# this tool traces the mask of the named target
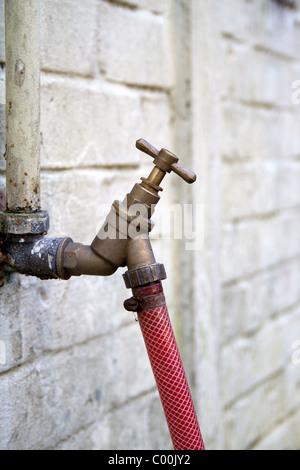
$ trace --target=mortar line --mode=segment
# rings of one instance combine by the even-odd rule
[[[272,424],[268,429],[261,433],[255,438],[247,445],[246,450],[251,450],[256,446],[260,444],[258,443],[267,437],[267,436],[272,434],[275,428],[279,427],[282,423],[283,424],[300,410],[300,405],[297,405],[294,407],[285,414],[283,415],[272,423]]]
[[[242,275],[237,278],[222,282],[222,288],[227,288],[235,286],[244,281],[248,281],[252,280],[261,275],[276,271],[284,266],[289,264],[294,261],[300,261],[300,253],[288,258],[286,258],[277,262],[277,263],[269,265],[263,268],[253,271],[250,273]]]

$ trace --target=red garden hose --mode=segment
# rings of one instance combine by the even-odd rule
[[[146,286],[132,288],[134,297],[140,306],[138,317],[139,322],[160,396],[173,444],[174,450],[204,450],[205,448],[187,381],[180,356],[171,324],[161,282],[159,281]]]

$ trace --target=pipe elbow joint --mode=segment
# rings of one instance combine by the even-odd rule
[[[79,243],[74,243],[72,239],[66,238],[61,242],[57,255],[57,267],[60,279],[68,279],[72,276],[88,275],[103,276],[111,276],[119,267],[112,264],[94,252],[90,246]]]

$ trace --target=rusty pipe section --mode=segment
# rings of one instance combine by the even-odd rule
[[[5,0],[5,50],[6,72],[6,180],[7,208],[11,213],[21,212],[35,212],[40,211],[40,82],[40,55],[39,32],[39,0]]]
[[[0,227],[1,259],[16,271],[26,274],[31,274],[43,278],[51,278],[56,277],[55,268],[55,253],[60,240],[51,240],[44,237],[49,227],[49,216],[47,211],[41,211],[40,190],[40,62],[39,21],[40,15],[39,0],[5,0],[5,51],[6,73],[6,206],[0,213]]]
[[[6,260],[6,264],[18,273],[35,276],[41,279],[54,279],[58,278],[57,263],[57,254],[59,246],[63,240],[59,238],[55,239],[51,239],[43,236],[36,236],[28,235],[23,237],[15,236],[10,237],[9,241],[3,242],[1,251],[5,254]]]

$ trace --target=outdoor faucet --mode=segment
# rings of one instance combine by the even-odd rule
[[[164,148],[159,151],[145,140],[139,139],[136,143],[136,147],[154,158],[154,167],[147,178],[142,177],[140,183],[135,185],[122,202],[115,201],[100,230],[90,246],[75,242],[70,238],[47,238],[46,235],[49,225],[48,215],[46,211],[29,214],[12,214],[8,211],[1,212],[0,223],[2,261],[16,272],[34,276],[44,279],[58,278],[68,280],[71,276],[90,275],[108,276],[113,274],[119,267],[127,266],[128,270],[124,276],[125,282],[127,287],[162,279],[166,277],[164,268],[162,264],[156,263],[149,239],[149,234],[154,225],[151,219],[156,205],[160,199],[159,193],[163,189],[159,186],[167,173],[173,171],[188,183],[193,183],[196,179],[196,175],[178,164],[178,157]]]
[[[48,221],[46,213],[20,215],[1,212],[0,217],[2,244],[2,262],[17,272],[36,276],[42,279],[58,278],[67,280],[72,276],[79,276],[83,274],[105,276],[112,275],[119,267],[127,266],[128,270],[123,275],[126,287],[132,289],[132,297],[124,301],[124,309],[136,312],[163,407],[174,449],[204,450],[204,444],[186,377],[169,316],[161,282],[166,276],[164,266],[156,262],[148,235],[154,226],[151,217],[159,200],[160,184],[167,173],[173,171],[187,182],[192,184],[196,179],[196,175],[178,164],[178,158],[172,153],[165,149],[158,150],[141,138],[136,143],[136,147],[154,158],[154,167],[147,178],[142,177],[141,182],[135,185],[122,202],[115,201],[100,230],[90,246],[76,243],[70,238],[48,239],[44,234]],[[26,227],[28,233],[23,233]]]
[[[151,219],[156,206],[160,199],[159,193],[163,189],[159,186],[167,173],[174,171],[187,182],[192,184],[196,179],[196,175],[178,164],[178,157],[166,149],[158,150],[142,138],[136,141],[136,147],[154,158],[154,167],[147,178],[142,177],[140,184],[135,184],[131,191],[122,202],[115,201],[103,225],[91,245],[92,250],[99,256],[115,267],[127,265],[128,270],[124,277],[127,287],[132,287],[138,280],[139,275],[149,282],[153,280],[166,278],[163,265],[156,263],[149,240],[149,234],[154,225]]]

